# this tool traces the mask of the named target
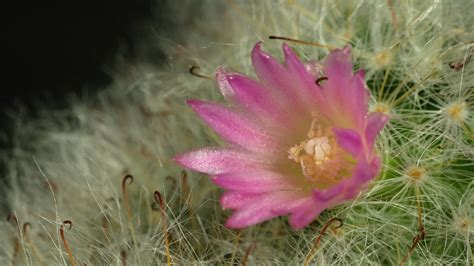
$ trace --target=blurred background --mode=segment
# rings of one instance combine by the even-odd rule
[[[2,73],[2,83],[0,95],[0,149],[7,150],[11,145],[10,140],[12,121],[21,117],[34,117],[38,110],[67,108],[66,98],[73,94],[93,94],[106,86],[112,80],[106,71],[112,69],[118,54],[127,59],[133,59],[135,51],[134,43],[140,30],[153,15],[154,21],[159,23],[160,2],[147,0],[105,0],[97,1],[87,0],[85,1],[50,1],[32,2],[16,1],[10,2],[8,7],[3,8],[3,23],[2,40],[3,50],[2,63],[4,67]]]

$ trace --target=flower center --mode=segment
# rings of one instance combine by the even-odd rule
[[[307,134],[307,138],[298,144],[291,147],[288,151],[288,159],[289,159],[300,165],[301,171],[306,180],[309,181],[319,188],[326,188],[334,185],[338,183],[345,177],[349,176],[352,165],[349,159],[350,157],[337,143],[331,128],[322,128],[315,118],[312,121],[310,129]]]

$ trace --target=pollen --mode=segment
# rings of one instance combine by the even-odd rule
[[[450,104],[445,108],[445,113],[449,119],[454,121],[458,123],[462,123],[467,119],[468,115],[467,106],[465,102],[454,102]]]
[[[347,160],[342,158],[346,153],[339,147],[333,134],[331,129],[323,129],[316,119],[313,119],[310,129],[307,134],[307,138],[288,150],[288,159],[298,163],[302,174],[306,180],[312,182],[318,187],[326,187],[337,184],[343,177],[345,175],[350,172],[350,164]]]
[[[467,216],[465,216],[455,215],[453,225],[456,232],[463,236],[466,236],[469,232],[471,228],[472,224],[472,219]]]
[[[382,102],[375,104],[371,109],[372,112],[377,112],[382,113],[388,115],[390,115],[391,111],[390,105],[386,103]]]
[[[423,181],[426,177],[426,170],[424,167],[418,166],[410,166],[406,171],[406,177],[412,182],[418,182]]]
[[[384,68],[391,64],[393,60],[393,55],[391,51],[389,50],[384,50],[375,54],[372,60],[375,65],[380,69]]]

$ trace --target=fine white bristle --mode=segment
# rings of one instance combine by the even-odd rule
[[[407,262],[416,265],[473,265],[474,236],[474,59],[469,61],[474,48],[472,5],[471,1],[292,1],[190,1],[168,1],[165,13],[173,15],[173,30],[150,22],[148,32],[137,37],[139,59],[133,62],[119,60],[111,72],[113,83],[93,97],[77,97],[69,99],[70,109],[57,111],[45,110],[32,120],[17,115],[12,149],[1,154],[1,159],[8,167],[8,186],[1,191],[7,209],[0,224],[3,240],[0,249],[0,264],[35,265],[70,264],[101,265],[105,264],[154,265],[170,262],[179,265],[217,264],[301,264],[308,260],[319,265],[394,265]],[[356,68],[365,70],[367,85],[371,93],[370,108],[389,114],[390,121],[377,140],[377,149],[383,160],[382,172],[355,201],[326,211],[311,225],[300,231],[292,230],[284,217],[242,230],[230,230],[223,225],[229,213],[222,211],[218,201],[221,191],[205,176],[191,172],[183,172],[171,159],[174,155],[190,149],[222,143],[215,134],[200,122],[184,102],[189,98],[223,101],[215,82],[204,77],[212,77],[219,66],[252,76],[250,52],[256,42],[263,40],[265,50],[282,59],[281,40],[267,39],[270,34],[319,44],[309,45],[287,41],[303,60],[322,60],[332,48],[351,44]],[[342,220],[342,227],[330,226],[315,247],[321,229],[333,216]],[[159,50],[168,58],[164,64],[153,63],[153,54]],[[202,78],[189,74],[189,65],[200,67],[194,69]],[[155,198],[156,190],[163,198],[163,210]],[[123,178],[129,174],[133,176],[133,182]],[[72,221],[71,230],[63,221]]]

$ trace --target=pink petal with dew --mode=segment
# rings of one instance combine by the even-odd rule
[[[241,228],[253,225],[270,219],[280,215],[276,214],[271,210],[279,206],[287,203],[301,198],[301,191],[276,191],[274,192],[266,193],[261,195],[234,212],[226,222],[226,226],[230,228]]]
[[[346,127],[356,129],[361,129],[364,125],[364,120],[367,110],[368,91],[365,86],[364,76],[364,72],[360,71],[355,75],[352,74],[352,65],[350,59],[350,46],[340,50],[336,50],[330,53],[324,65],[324,72],[328,79],[323,86],[323,93],[327,101],[330,116],[333,122],[336,127]]]
[[[324,210],[329,207],[325,204],[321,204],[315,203],[313,199],[307,201],[303,204],[290,215],[289,223],[293,228],[298,230],[303,228],[309,224]]]
[[[355,167],[353,171],[352,175],[350,179],[341,181],[340,183],[334,186],[324,190],[318,189],[313,190],[313,196],[316,206],[326,206],[326,208],[336,206],[345,202],[353,199],[365,188],[368,181],[376,177],[378,173],[380,166],[380,161],[377,157],[372,160],[370,164],[364,160],[359,161]]]
[[[361,130],[364,126],[365,120],[368,110],[367,106],[368,106],[369,91],[367,90],[364,77],[364,71],[360,69],[352,78],[348,87],[345,92],[347,94],[345,98],[346,110],[346,114],[351,117],[355,124],[354,128]]]
[[[344,180],[338,184],[328,189],[324,190],[314,190],[313,195],[317,203],[318,202],[327,202],[334,206],[341,204],[349,200],[353,200],[366,186],[368,182],[376,177],[380,168],[380,160],[376,156],[370,164],[364,160],[359,161],[355,167],[352,174],[351,178],[347,180]]]
[[[376,157],[372,159],[371,163],[364,161],[358,163],[354,171],[351,179],[347,181],[346,187],[343,196],[343,201],[351,200],[357,197],[359,193],[365,189],[368,182],[373,179],[377,176],[380,169],[380,158]]]
[[[301,197],[298,199],[283,205],[278,206],[272,209],[271,211],[276,214],[280,216],[289,214],[299,210],[304,206],[306,206],[310,201],[314,206],[314,201],[312,197],[311,193],[301,193]]]
[[[257,43],[252,50],[252,62],[259,81],[266,87],[273,90],[275,94],[276,94],[283,98],[286,102],[286,106],[291,107],[292,111],[298,113],[304,113],[305,109],[301,104],[302,100],[298,89],[296,89],[292,79],[287,70],[275,59],[261,50],[261,43]]]
[[[366,141],[368,147],[372,147],[374,145],[375,139],[378,134],[389,120],[389,116],[386,115],[382,113],[376,112],[375,113],[371,113],[367,116],[366,121],[365,137]]]
[[[297,207],[293,209],[290,218],[290,225],[296,229],[300,229],[306,226],[310,223],[324,210],[344,203],[348,200],[353,200],[365,187],[368,181],[376,176],[380,165],[377,157],[369,167],[366,163],[359,163],[350,180],[345,180],[338,184],[328,189],[322,190],[317,189],[313,190],[313,198],[301,204]]]
[[[381,163],[380,158],[375,156],[375,157],[371,158],[370,161],[362,160],[358,162],[353,171],[352,177],[350,180],[353,186],[359,186],[360,184],[364,184],[368,182],[370,180],[375,178],[378,174],[380,169]]]
[[[362,140],[359,133],[351,129],[343,128],[334,128],[333,130],[336,136],[337,143],[345,150],[354,157],[357,158],[362,155],[364,154],[364,148]]]
[[[296,189],[297,187],[291,183],[287,176],[272,171],[264,170],[248,170],[250,171],[234,172],[224,173],[217,175],[212,178],[212,181],[219,186],[226,189],[254,193],[258,193],[282,190],[287,190]]]
[[[252,201],[255,201],[255,198],[261,196],[261,193],[251,193],[239,191],[225,191],[221,197],[220,198],[220,203],[223,209],[237,209],[242,208]]]
[[[327,205],[331,202],[335,200],[339,195],[340,197],[346,188],[348,182],[343,181],[338,184],[331,187],[323,190],[321,189],[317,189],[313,190],[313,196],[316,205]]]
[[[222,67],[218,67],[216,73],[215,77],[219,88],[221,93],[227,100],[234,101],[235,96],[234,92],[232,88],[228,82],[226,76],[229,75],[234,74],[233,72],[229,71]]]
[[[316,60],[309,60],[304,64],[307,71],[309,73],[316,79],[320,77],[324,67],[322,63]]]
[[[257,116],[263,120],[267,125],[272,124],[278,128],[277,131],[282,131],[288,127],[292,120],[288,115],[287,109],[285,109],[285,102],[281,103],[281,100],[276,97],[272,91],[264,87],[256,81],[239,74],[228,71],[222,67],[219,67],[216,74],[216,79],[220,90],[223,96],[234,105],[240,109],[247,112],[253,116]]]
[[[350,57],[351,55],[351,46],[346,46],[342,49],[337,49],[333,51],[328,55],[326,60],[324,64],[324,72],[327,76],[329,81],[332,77],[334,81],[341,78],[349,79],[352,75],[353,68]]]
[[[278,99],[272,93],[272,91],[264,87],[257,82],[241,75],[234,74],[226,76],[227,82],[231,87],[234,95],[233,102],[249,113],[251,115],[260,117],[267,124],[273,124],[278,125],[278,131],[285,130],[293,122],[282,104],[279,104]]]
[[[247,149],[257,151],[271,151],[277,148],[278,140],[268,132],[268,130],[263,128],[261,124],[258,124],[249,117],[223,106],[213,103],[196,100],[191,100],[187,102],[202,119],[224,139],[232,143]]]
[[[314,76],[308,72],[305,66],[289,46],[283,43],[283,49],[285,57],[285,62],[286,68],[289,74],[298,87],[303,99],[310,108],[316,104],[319,106],[317,107],[324,109],[325,102],[322,98],[320,87],[316,85],[315,81],[319,76]]]
[[[261,158],[257,158],[249,154],[248,151],[244,151],[226,148],[204,148],[199,150],[193,151],[176,156],[174,159],[177,163],[187,168],[200,172],[214,175],[226,172],[238,171],[242,171],[250,169],[259,169],[269,167],[270,162]]]

